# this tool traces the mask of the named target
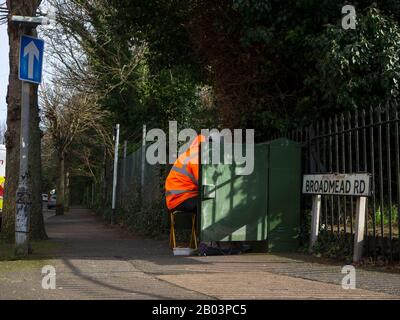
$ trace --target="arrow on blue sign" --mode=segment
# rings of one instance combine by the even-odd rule
[[[40,84],[42,77],[43,54],[44,50],[44,41],[40,39],[29,36],[23,35],[21,38],[20,51],[19,74],[19,79],[25,81]]]

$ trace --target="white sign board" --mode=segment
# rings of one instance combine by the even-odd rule
[[[315,174],[313,175],[304,175],[302,191],[305,194],[334,195],[366,197],[370,196],[371,190],[371,174]]]
[[[319,226],[321,207],[321,195],[332,195],[357,196],[356,211],[356,222],[354,238],[353,262],[359,262],[362,256],[365,228],[365,220],[367,205],[367,198],[371,193],[371,175],[366,173],[364,174],[324,174],[304,175],[303,180],[303,186],[302,190],[304,194],[313,194],[313,199],[311,229],[310,246],[310,252],[312,252],[319,235]]]

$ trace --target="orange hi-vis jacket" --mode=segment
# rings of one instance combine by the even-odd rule
[[[202,135],[198,135],[192,143],[189,149],[185,152],[181,154],[175,162],[166,180],[165,186],[166,194],[166,203],[169,210],[173,209],[186,200],[198,195],[199,160],[199,143],[205,141],[205,137]]]

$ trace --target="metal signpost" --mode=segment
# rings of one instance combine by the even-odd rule
[[[111,220],[111,224],[115,224],[116,208],[116,190],[118,174],[118,161],[119,141],[119,136],[120,126],[121,125],[117,124],[115,130],[115,142],[114,159],[113,178],[112,199],[112,209]]]
[[[313,196],[312,215],[310,245],[309,250],[312,251],[314,245],[318,238],[319,230],[319,225],[321,206],[321,195],[357,196],[356,213],[356,225],[354,243],[353,262],[357,262],[361,259],[364,240],[365,224],[365,218],[367,199],[371,193],[371,174],[315,174],[313,175],[304,175],[303,180],[303,185],[302,190],[303,194],[312,194]]]
[[[30,191],[30,174],[28,168],[29,163],[28,159],[29,151],[29,120],[31,83],[40,84],[42,77],[43,54],[44,46],[44,41],[30,36],[23,35],[21,38],[20,48],[19,69],[19,79],[22,80],[21,103],[21,126],[20,149],[20,164],[19,183],[17,191],[16,204],[15,235],[15,250],[16,254],[24,255],[28,254],[30,250],[29,241],[30,217],[30,210],[32,198]]]

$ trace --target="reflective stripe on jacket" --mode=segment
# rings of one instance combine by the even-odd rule
[[[166,194],[166,202],[168,209],[172,210],[173,209],[186,200],[190,198],[198,195],[198,186],[199,168],[198,164],[199,152],[199,144],[206,139],[200,134],[192,143],[189,149],[185,152],[181,154],[175,162],[166,180],[165,186]]]

